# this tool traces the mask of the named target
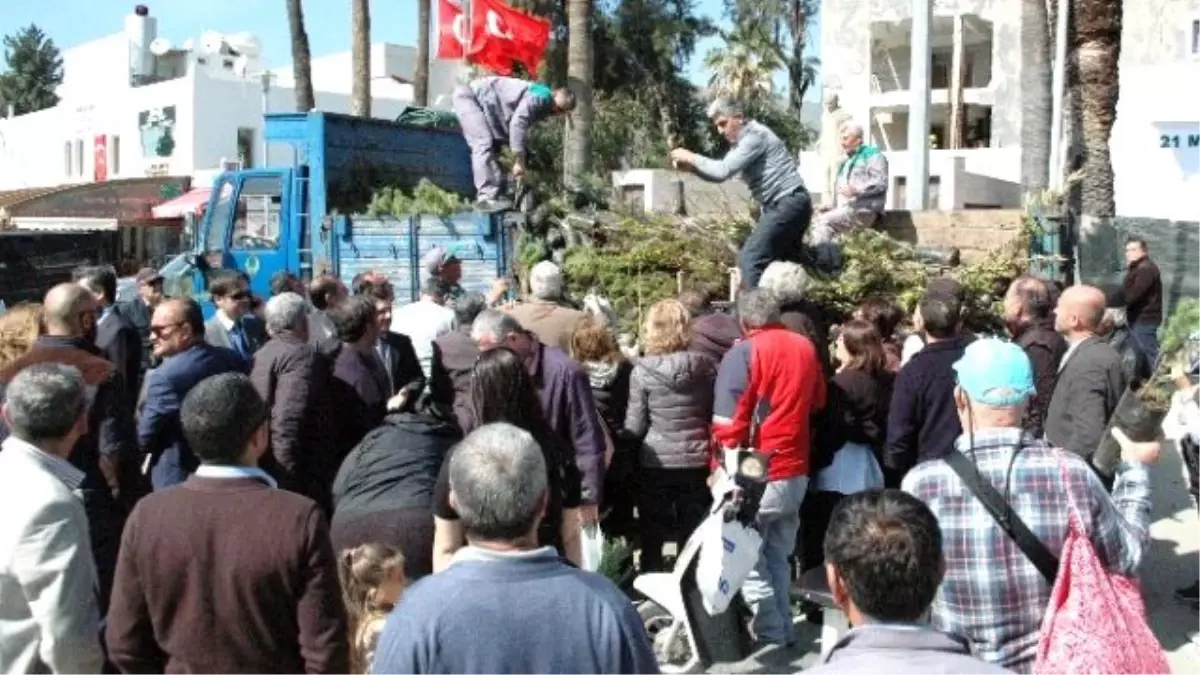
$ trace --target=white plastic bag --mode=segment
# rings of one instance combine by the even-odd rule
[[[695,577],[706,611],[712,616],[725,611],[757,563],[761,551],[762,539],[759,533],[737,521],[727,522],[719,515],[712,515],[702,525],[701,549]]]
[[[597,524],[592,523],[582,527],[580,544],[581,548],[582,569],[591,572],[598,572],[603,555],[605,539],[602,532]]]

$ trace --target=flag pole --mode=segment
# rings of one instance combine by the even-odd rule
[[[462,0],[462,7],[466,36],[466,44],[463,45],[462,54],[463,65],[464,69],[463,74],[466,80],[470,81],[469,72],[469,52],[473,42],[473,19],[472,0]]]

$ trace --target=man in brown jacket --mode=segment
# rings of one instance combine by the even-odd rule
[[[346,673],[349,668],[346,621],[327,522],[316,503],[306,497],[275,489],[275,481],[256,465],[267,449],[269,411],[246,375],[224,372],[197,384],[182,402],[181,423],[187,443],[202,464],[183,485],[145,497],[131,515],[122,540],[112,606],[106,631],[110,659],[123,672],[175,672]]]
[[[506,312],[512,316],[526,329],[533,333],[544,344],[555,346],[570,354],[571,338],[580,321],[587,315],[583,312],[564,305],[564,279],[560,268],[552,262],[543,261],[533,267],[530,274],[531,300],[517,304]]]

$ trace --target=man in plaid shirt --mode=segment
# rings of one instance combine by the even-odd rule
[[[984,480],[988,480],[1051,553],[1059,557],[1067,534],[1069,507],[1073,500],[1098,555],[1112,571],[1134,576],[1146,547],[1151,506],[1146,462],[1155,461],[1158,443],[1132,443],[1118,431],[1114,431],[1124,450],[1111,498],[1089,466],[1078,456],[1037,442],[1021,428],[1024,411],[1035,389],[1031,364],[1019,346],[989,338],[972,343],[954,366],[958,381],[954,399],[964,432],[955,446],[972,461]],[[931,609],[934,627],[967,637],[978,657],[1022,673],[1032,669],[1041,625],[1051,593],[1049,583],[943,459],[919,464],[904,479],[902,488],[925,502],[938,517],[944,542],[945,577]]]

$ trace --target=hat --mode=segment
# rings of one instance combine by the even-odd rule
[[[453,250],[444,248],[436,245],[423,255],[421,262],[422,266],[428,274],[432,276],[439,274],[444,266],[453,262],[459,261]]]
[[[993,338],[976,340],[967,347],[962,358],[953,364],[953,369],[957,372],[958,385],[974,401],[987,406],[1000,407],[1015,406],[1034,393],[1035,389],[1031,363],[1024,351],[1016,344]]]
[[[135,280],[139,285],[144,284],[152,283],[163,278],[159,271],[153,268],[146,267],[139,269],[135,276]]]

